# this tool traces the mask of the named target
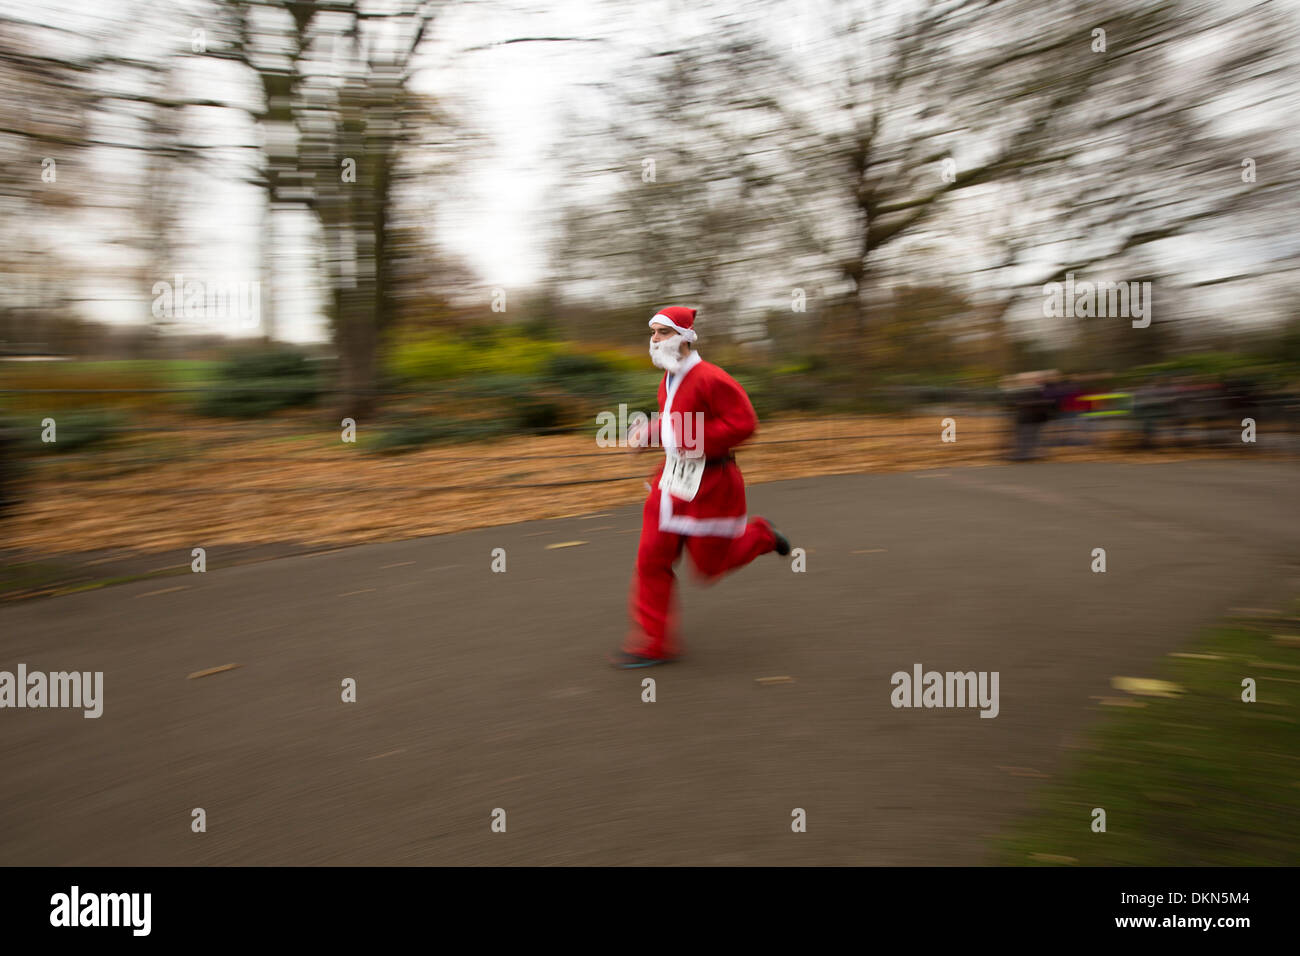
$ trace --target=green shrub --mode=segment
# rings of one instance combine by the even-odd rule
[[[612,370],[605,360],[597,356],[583,353],[567,352],[549,357],[543,367],[543,374],[548,377],[561,380],[579,376],[587,376],[608,374]]]
[[[490,373],[469,378],[455,384],[457,395],[492,401],[500,407],[503,419],[518,431],[547,433],[567,430],[589,422],[598,410],[616,410],[620,402],[649,414],[656,409],[657,378],[645,371],[629,372],[613,368],[600,356],[567,353],[550,356],[536,374]]]
[[[276,348],[234,353],[217,366],[215,381],[196,403],[195,411],[203,415],[223,417],[248,417],[313,403],[321,392],[318,369],[308,357],[293,350]]]
[[[599,359],[611,370],[621,372],[639,372],[648,373],[652,370],[647,352],[635,355],[616,350],[606,349],[589,353]]]
[[[564,343],[533,339],[514,332],[504,332],[499,334],[493,346],[477,355],[473,367],[478,371],[505,374],[538,374],[551,357],[560,354],[566,350]]]
[[[432,382],[450,379],[462,374],[472,349],[469,344],[448,336],[439,336],[405,343],[396,347],[389,358],[388,367],[393,375],[403,380]]]
[[[565,407],[555,401],[537,397],[528,397],[511,406],[511,421],[517,430],[532,433],[548,434],[572,430],[572,426],[566,426],[564,419]]]
[[[217,369],[218,379],[231,382],[254,381],[272,378],[309,378],[314,376],[313,368],[309,359],[303,354],[292,350],[276,348],[239,353],[228,358]]]
[[[40,452],[67,452],[105,444],[116,438],[126,421],[120,414],[102,410],[69,410],[51,415],[55,422],[55,442],[45,443],[41,438],[43,430],[38,420],[23,423],[22,427],[15,429],[18,439],[17,444],[30,454]]]
[[[571,395],[587,397],[606,397],[614,387],[622,374],[598,356],[578,353],[565,353],[550,357],[543,368],[542,375],[556,389]]]
[[[545,383],[536,376],[516,374],[497,374],[493,373],[474,377],[458,384],[455,390],[457,395],[496,399],[513,400],[527,396],[541,389]]]
[[[650,414],[658,409],[657,399],[659,378],[646,372],[623,372],[610,378],[608,389],[600,403],[601,408],[616,411],[620,403],[626,404],[631,412],[638,410]]]
[[[780,383],[771,398],[777,410],[782,412],[789,411],[808,412],[822,409],[826,402],[827,394],[825,389],[814,381],[791,378]]]
[[[410,452],[427,445],[444,443],[477,441],[500,436],[510,431],[509,423],[499,418],[469,419],[446,418],[430,415],[402,420],[380,431],[369,447],[375,452],[390,454]]]
[[[1207,380],[1220,381],[1253,371],[1268,364],[1255,357],[1235,353],[1219,352],[1201,352],[1184,355],[1159,363],[1136,367],[1120,374],[1120,378],[1127,382],[1140,381],[1148,376],[1179,375],[1193,375]]]
[[[407,382],[439,382],[471,376],[490,375],[536,375],[550,358],[566,350],[564,343],[536,339],[513,329],[479,328],[458,336],[447,333],[439,333],[403,342],[395,346],[388,358],[387,369],[394,377]]]

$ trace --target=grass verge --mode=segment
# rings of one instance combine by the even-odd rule
[[[0,602],[21,600],[36,597],[53,597],[154,578],[168,577],[191,572],[187,565],[138,573],[98,577],[80,568],[62,562],[19,562],[0,566]]]
[[[1118,705],[1088,742],[1062,781],[1043,791],[1037,808],[994,845],[995,862],[1002,865],[1166,866],[1300,865],[1300,616],[1298,603],[1289,614],[1232,620],[1206,634],[1194,647],[1170,656],[1159,680],[1125,685],[1104,702]],[[1092,831],[1094,807],[1105,809],[1105,832]],[[1243,702],[1245,678],[1254,679],[1256,702]]]

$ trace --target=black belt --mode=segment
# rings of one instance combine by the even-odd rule
[[[724,456],[706,458],[706,466],[709,465],[720,464],[728,462],[736,462],[734,451]]]

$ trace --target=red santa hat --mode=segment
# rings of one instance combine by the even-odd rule
[[[649,320],[649,326],[665,325],[674,329],[688,341],[694,343],[697,339],[697,334],[693,327],[697,310],[681,306],[670,306],[662,309]]]

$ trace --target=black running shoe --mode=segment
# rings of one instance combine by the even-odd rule
[[[782,556],[786,556],[790,554],[791,550],[791,546],[787,538],[772,525],[767,519],[763,519],[769,529],[775,537],[775,552]]]
[[[629,669],[649,667],[672,662],[676,658],[668,657],[651,657],[627,652],[620,649],[610,654],[608,659],[612,666],[622,669]]]

